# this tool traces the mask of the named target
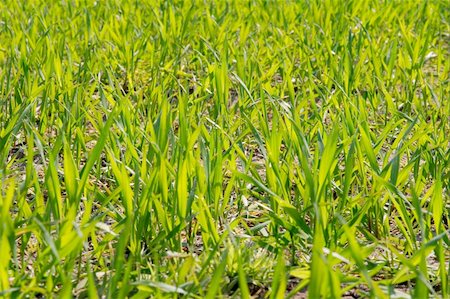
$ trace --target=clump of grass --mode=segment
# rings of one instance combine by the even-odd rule
[[[448,297],[450,179],[449,8],[447,1],[347,1],[254,1],[111,1],[8,1],[0,3],[0,181],[0,295],[7,297],[164,297],[291,297],[308,294],[310,298],[351,296],[374,297]]]

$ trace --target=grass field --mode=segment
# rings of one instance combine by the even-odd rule
[[[249,0],[221,1],[179,0],[159,1],[115,0],[15,1],[0,1],[0,297],[179,298],[286,298],[411,298],[449,298],[450,232],[450,3],[446,0],[415,1]]]

